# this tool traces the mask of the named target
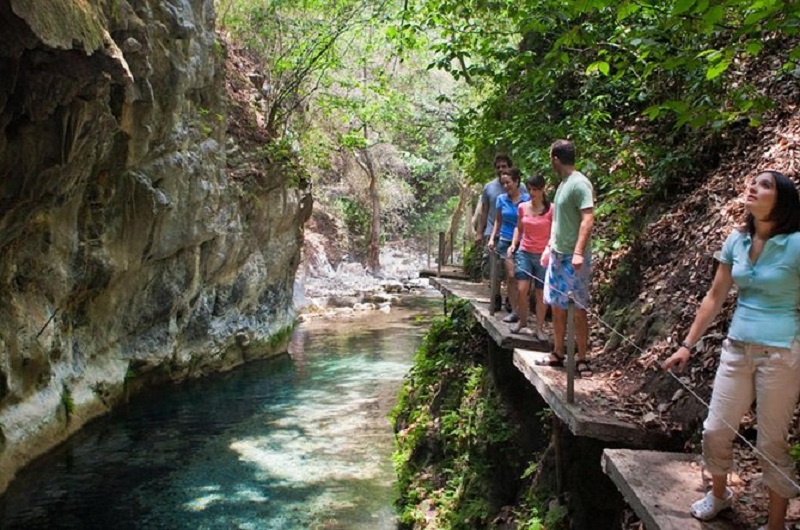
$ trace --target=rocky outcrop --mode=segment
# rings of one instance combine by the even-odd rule
[[[0,0],[0,201],[0,491],[5,488],[17,469],[129,395],[153,382],[180,379],[231,367],[249,359],[281,350],[295,317],[290,301],[304,223],[310,212],[310,196],[296,183],[304,181],[276,167],[257,183],[229,178],[225,168],[224,48],[215,36],[213,0],[108,0],[100,3],[74,0]]]

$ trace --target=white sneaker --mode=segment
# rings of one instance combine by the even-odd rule
[[[549,335],[546,333],[542,331],[538,331],[535,333],[535,337],[540,341],[544,342],[548,342],[549,340]]]
[[[726,498],[722,499],[716,498],[710,490],[703,499],[697,501],[691,505],[690,513],[694,517],[702,521],[707,521],[714,518],[722,511],[732,506],[733,492],[728,488],[726,488]]]

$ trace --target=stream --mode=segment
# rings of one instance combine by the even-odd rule
[[[113,413],[91,423],[66,442],[23,470],[0,500],[0,529],[266,529],[387,530],[396,528],[393,505],[392,431],[387,417],[432,314],[440,311],[441,299],[420,297],[387,314],[374,311],[350,321],[303,323],[293,336],[289,355],[248,364],[230,372],[140,394]]]

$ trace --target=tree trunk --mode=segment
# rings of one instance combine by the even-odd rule
[[[378,191],[378,177],[375,171],[374,165],[369,148],[364,148],[359,150],[361,156],[356,155],[356,160],[369,177],[369,193],[371,209],[371,226],[370,237],[367,260],[367,268],[374,274],[379,273],[381,269],[380,260],[380,201]]]
[[[445,258],[452,255],[454,248],[459,243],[456,241],[462,217],[470,202],[470,198],[472,190],[471,186],[462,180],[460,183],[460,187],[458,201],[451,217],[450,223],[445,242],[445,250],[444,254]]]

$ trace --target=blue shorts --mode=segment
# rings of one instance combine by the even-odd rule
[[[508,249],[513,241],[509,240],[499,239],[495,246],[495,250],[498,254],[498,259],[506,259]]]
[[[584,263],[580,270],[576,273],[572,264],[572,254],[563,254],[556,252],[551,252],[546,274],[544,289],[544,303],[563,309],[568,308],[568,298],[567,293],[572,292],[576,305],[580,308],[588,309],[590,301],[589,292],[591,273],[591,256],[588,252],[585,256]]]
[[[544,280],[546,272],[545,268],[541,264],[541,254],[528,252],[523,250],[518,250],[516,254],[516,263],[515,276],[517,280],[524,280],[533,281],[536,289],[542,289],[544,284]]]

